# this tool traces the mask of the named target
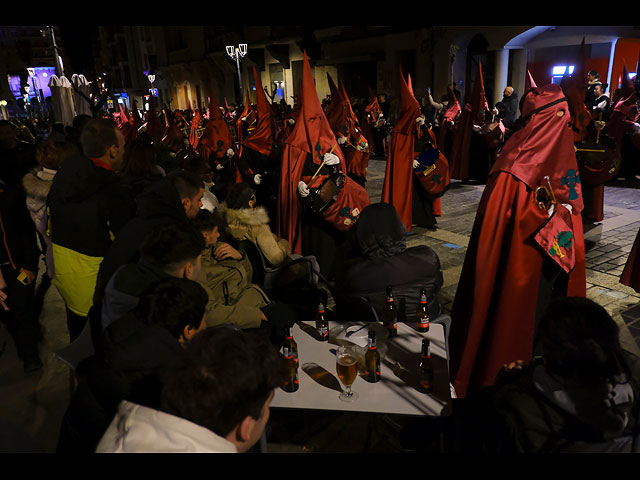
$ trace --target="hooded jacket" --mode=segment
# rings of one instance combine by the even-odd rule
[[[549,453],[562,451],[603,452],[629,452],[631,440],[631,431],[637,426],[640,365],[638,357],[628,352],[622,352],[631,371],[631,381],[618,383],[610,381],[597,382],[587,387],[574,381],[549,373],[543,363],[538,361],[524,368],[520,374],[499,386],[492,396],[492,406],[497,416],[491,419],[493,432],[498,434],[498,445],[502,452],[537,453]]]
[[[123,401],[119,406],[117,414],[102,438],[95,453],[237,453],[237,449],[232,443],[209,430],[185,419],[129,402]]]
[[[355,239],[360,256],[346,261],[342,272],[336,277],[337,308],[342,318],[347,319],[352,315],[351,305],[354,297],[365,298],[380,319],[386,298],[386,288],[389,284],[393,289],[394,298],[398,307],[398,321],[406,321],[413,322],[420,294],[420,288],[425,288],[429,299],[429,311],[432,319],[438,317],[441,308],[436,295],[444,283],[439,259],[431,248],[423,245],[407,248],[406,243],[406,230],[393,206],[386,203],[377,203],[369,206],[363,210],[355,229]]]
[[[140,249],[147,237],[152,233],[155,228],[172,223],[188,226],[189,222],[177,190],[169,179],[164,178],[155,182],[143,193],[136,197],[135,202],[137,209],[137,214],[117,236],[100,267],[93,300],[95,305],[102,301],[105,288],[111,277],[121,265],[137,262]]]
[[[58,452],[92,452],[115,414],[119,403],[124,399],[154,408],[159,407],[162,384],[162,373],[179,358],[182,348],[177,338],[164,326],[147,324],[132,311],[119,319],[104,330],[101,339],[101,352],[82,362],[77,370],[83,372],[79,377],[78,387],[71,399],[69,407],[64,416],[58,448]]]
[[[249,208],[237,209],[225,208],[224,211],[229,226],[229,230],[233,237],[239,240],[243,240],[247,239],[256,244],[266,259],[272,266],[277,267],[283,264],[287,259],[290,253],[290,249],[289,242],[285,239],[279,239],[271,230],[269,224],[270,219],[268,213],[264,207]]]
[[[48,197],[50,228],[53,254],[56,271],[54,282],[65,302],[68,309],[79,315],[86,316],[92,304],[92,299],[98,271],[103,259],[113,240],[131,217],[133,212],[130,196],[123,189],[119,179],[115,172],[95,165],[91,160],[82,155],[75,155],[67,158],[55,177]]]
[[[243,328],[259,328],[262,321],[262,313],[260,309],[271,303],[265,292],[256,285],[251,283],[252,271],[251,263],[245,254],[241,260],[229,258],[217,261],[213,254],[217,244],[204,250],[202,257],[202,267],[198,281],[205,289],[209,297],[209,302],[207,307],[206,322],[209,327],[229,323],[235,324]]]
[[[47,213],[47,199],[55,174],[58,171],[46,168],[41,168],[30,172],[25,175],[22,180],[22,184],[26,195],[26,205],[30,215],[41,238],[46,244],[46,261],[47,273],[50,278],[53,278],[54,274],[53,255],[51,241],[47,233],[48,214]]]

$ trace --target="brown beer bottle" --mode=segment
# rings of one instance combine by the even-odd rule
[[[368,347],[367,352],[365,355],[365,372],[364,376],[365,380],[373,383],[379,381],[381,377],[380,368],[380,355],[377,349],[375,331],[369,329],[368,338]]]
[[[426,290],[422,287],[420,290],[420,297],[416,312],[416,327],[417,331],[422,332],[428,332],[429,330],[430,319],[428,309]]]
[[[329,337],[329,326],[327,318],[325,314],[325,307],[321,301],[318,306],[318,311],[316,317],[316,330],[319,341],[328,341]]]
[[[297,391],[299,387],[298,366],[298,360],[297,345],[292,336],[290,327],[288,333],[282,345],[282,354],[285,360],[286,364],[284,384],[281,388],[286,392],[293,392]]]
[[[420,362],[418,368],[418,390],[424,393],[432,393],[433,389],[434,374],[432,362],[430,354],[430,343],[429,339],[423,339],[422,344],[422,349]]]
[[[383,309],[382,316],[383,325],[388,332],[390,337],[397,336],[397,312],[393,295],[392,287],[387,285],[386,290],[387,295],[385,304]]]

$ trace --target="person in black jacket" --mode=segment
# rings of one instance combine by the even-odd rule
[[[96,446],[114,415],[121,400],[125,400],[158,409],[163,382],[162,375],[181,355],[183,347],[198,333],[206,328],[205,316],[208,299],[206,292],[197,282],[188,279],[170,277],[161,280],[149,288],[142,297],[137,307],[107,327],[102,334],[99,352],[82,362],[77,369],[79,377],[77,389],[64,416],[57,448],[57,453],[90,453],[95,451]]]
[[[27,210],[25,194],[19,187],[7,185],[0,178],[0,291],[5,298],[2,303],[8,308],[0,308],[0,318],[7,326],[14,339],[19,357],[23,362],[26,373],[40,369],[42,365],[39,355],[39,345],[40,327],[33,303],[40,251],[38,247],[35,227]]]
[[[123,265],[137,262],[140,256],[140,248],[156,227],[172,224],[187,228],[191,225],[189,219],[194,218],[202,207],[202,200],[204,193],[204,185],[202,180],[187,172],[179,170],[175,170],[153,184],[143,193],[136,198],[137,215],[119,232],[100,266],[93,298],[93,305],[101,305],[107,283],[118,268]]]
[[[49,216],[51,224],[51,237],[55,275],[53,282],[64,300],[67,312],[67,320],[71,342],[78,337],[84,327],[92,301],[94,289],[99,267],[113,239],[132,216],[133,212],[131,199],[124,189],[116,172],[120,169],[124,150],[124,138],[114,123],[106,119],[98,118],[90,121],[82,131],[81,138],[83,153],[67,157],[55,176],[48,196]]]
[[[366,206],[354,228],[355,240],[359,256],[346,261],[341,272],[336,276],[335,295],[336,304],[335,312],[339,319],[345,321],[360,318],[379,321],[386,298],[386,287],[391,285],[399,310],[398,321],[403,321],[413,325],[421,288],[425,288],[429,302],[429,310],[432,320],[441,315],[441,306],[436,295],[444,283],[439,259],[431,248],[423,245],[407,248],[406,243],[406,230],[393,204],[377,203]]]

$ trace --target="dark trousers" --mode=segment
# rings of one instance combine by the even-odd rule
[[[14,340],[19,358],[24,362],[39,362],[39,349],[40,327],[34,306],[35,281],[26,286],[17,280],[18,272],[9,265],[2,265],[1,270],[7,286],[4,291],[7,295],[6,303],[10,310],[6,311],[0,308],[0,317],[7,326],[9,332]]]
[[[68,329],[71,343],[81,334],[88,319],[88,317],[86,316],[79,315],[66,308],[67,324]]]

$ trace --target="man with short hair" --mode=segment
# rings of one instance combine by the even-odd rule
[[[118,268],[123,265],[137,262],[140,256],[140,248],[145,241],[153,232],[155,228],[171,224],[186,228],[190,226],[189,219],[194,218],[202,207],[202,200],[204,193],[204,186],[202,180],[185,171],[176,170],[155,182],[144,192],[136,198],[137,215],[119,232],[100,267],[93,297],[93,305],[101,305],[107,283]]]
[[[96,453],[197,453],[244,453],[257,443],[263,433],[270,414],[269,405],[276,389],[282,382],[282,359],[265,337],[255,332],[247,332],[225,326],[205,329],[190,341],[177,366],[169,370],[165,377],[160,406],[157,410],[126,401],[121,403],[117,413],[98,445]]]
[[[89,310],[93,303],[93,293],[100,266],[113,240],[132,216],[133,210],[129,196],[123,188],[116,172],[121,168],[124,151],[124,138],[114,123],[109,120],[98,118],[90,121],[85,127],[80,138],[83,154],[73,155],[66,159],[53,180],[48,199],[53,257],[56,271],[53,282],[65,301],[70,339],[74,340],[84,328]]]
[[[598,112],[602,114],[608,111],[610,106],[610,101],[609,97],[605,93],[605,85],[599,83],[594,86],[593,91],[593,95],[594,97],[592,102],[589,106],[591,112],[593,116],[597,116]]]
[[[201,267],[201,258],[205,244],[203,236],[193,228],[170,225],[158,227],[142,246],[139,260],[135,263],[123,265],[116,271],[107,284],[101,310],[101,320],[103,329],[132,309],[137,305],[140,297],[146,288],[154,282],[167,277],[187,278],[193,280],[197,280]]]
[[[503,99],[500,101],[505,105],[505,110],[503,119],[503,123],[506,128],[511,130],[514,129],[516,123],[519,104],[518,100],[518,96],[515,92],[512,86],[507,86],[503,93]]]

